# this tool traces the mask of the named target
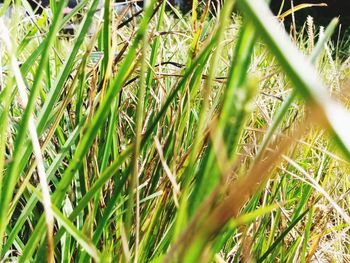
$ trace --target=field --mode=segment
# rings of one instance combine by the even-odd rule
[[[163,1],[148,0],[142,13],[129,19],[132,11],[128,6],[115,12],[111,1],[105,1],[101,10],[97,0],[83,0],[66,16],[62,16],[66,1],[52,1],[51,10],[38,15],[31,13],[24,15],[25,1],[17,1],[10,17],[5,4],[0,11],[0,177],[0,262],[302,262],[350,262],[350,115],[349,111],[350,65],[349,46],[345,36],[337,42],[337,18],[324,28],[314,23],[310,16],[302,27],[296,27],[287,33],[262,0],[246,0],[228,1],[217,11],[197,0],[191,13],[183,14]],[[67,25],[74,24],[74,34],[67,33]]]

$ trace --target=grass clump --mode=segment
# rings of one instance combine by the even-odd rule
[[[271,14],[263,0],[226,1],[216,17],[210,16],[210,3],[187,15],[166,12],[166,2],[153,0],[148,2],[142,15],[129,19],[130,6],[116,14],[111,1],[105,1],[101,11],[97,0],[83,1],[66,17],[61,16],[65,1],[51,7],[56,12],[30,17],[23,21],[14,16],[5,22],[1,34],[1,44],[0,143],[0,254],[3,261],[104,261],[172,262],[295,261],[309,262],[315,259],[340,261],[349,259],[348,162],[350,158],[349,116],[346,85],[349,74],[349,62],[334,58],[329,40],[336,27],[336,20],[325,29],[319,29],[309,18],[306,32],[291,40]],[[62,36],[61,29],[78,16],[83,18],[73,36]],[[235,6],[241,11],[243,18],[231,14]]]

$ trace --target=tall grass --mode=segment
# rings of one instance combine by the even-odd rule
[[[165,1],[147,1],[143,14],[130,19],[124,17],[132,12],[130,6],[118,13],[114,12],[112,1],[105,1],[101,10],[97,0],[84,0],[66,17],[61,16],[65,1],[52,2],[53,14],[2,17],[1,39],[0,118],[0,253],[2,261],[121,262],[183,262],[294,261],[309,262],[315,259],[342,261],[349,260],[349,180],[347,176],[350,147],[347,82],[350,64],[333,57],[331,37],[337,26],[336,19],[323,31],[309,19],[306,35],[301,31],[292,41],[262,0],[225,1],[216,16],[211,16],[210,1],[206,4],[194,1],[191,14],[183,15],[175,9],[168,13]],[[62,30],[71,20],[76,21],[81,17],[74,35],[66,36]],[[21,5],[14,5],[15,13],[20,14]],[[231,12],[238,7],[243,17]]]

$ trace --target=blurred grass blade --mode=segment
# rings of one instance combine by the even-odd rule
[[[266,4],[261,0],[238,0],[237,2],[240,8],[244,11],[246,16],[250,18],[258,30],[258,31],[288,76],[295,87],[302,95],[305,99],[316,105],[319,109],[322,116],[328,124],[334,135],[336,142],[346,157],[350,160],[350,136],[347,135],[350,128],[350,115],[346,109],[331,99],[329,96],[326,88],[320,79],[318,73],[308,60],[300,53],[284,31],[281,28]]]
[[[260,156],[268,144],[268,143],[272,137],[283,118],[286,114],[290,106],[294,100],[297,94],[297,90],[293,89],[291,93],[285,100],[276,114],[276,116],[264,136],[263,140],[260,145],[260,146],[256,155],[258,160]],[[334,18],[331,22],[326,29],[323,35],[320,35],[320,39],[318,41],[311,54],[309,60],[310,58],[311,63],[315,65],[319,57],[324,49],[325,45],[330,39],[334,32],[338,24],[338,19]]]

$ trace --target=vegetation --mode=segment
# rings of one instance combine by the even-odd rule
[[[24,19],[19,11],[22,4],[17,1],[11,18],[0,17],[1,60],[0,95],[0,251],[1,261],[38,262],[90,262],[225,262],[251,261],[310,262],[314,260],[340,262],[350,260],[349,228],[350,224],[349,207],[350,115],[348,111],[349,59],[339,60],[337,45],[329,41],[338,24],[335,19],[325,30],[313,24],[311,17],[304,28],[288,37],[263,0],[226,1],[220,10],[210,10],[208,5],[194,1],[192,13],[183,16],[175,9],[168,14],[165,1],[148,0],[141,16],[128,19],[129,7],[114,13],[111,1],[105,1],[101,12],[96,12],[99,0],[84,0],[66,17],[61,14],[67,1],[51,1],[52,16],[45,11],[41,16],[27,15]],[[62,28],[83,16],[74,35],[66,36]],[[232,13],[233,8],[239,8],[242,17]]]

